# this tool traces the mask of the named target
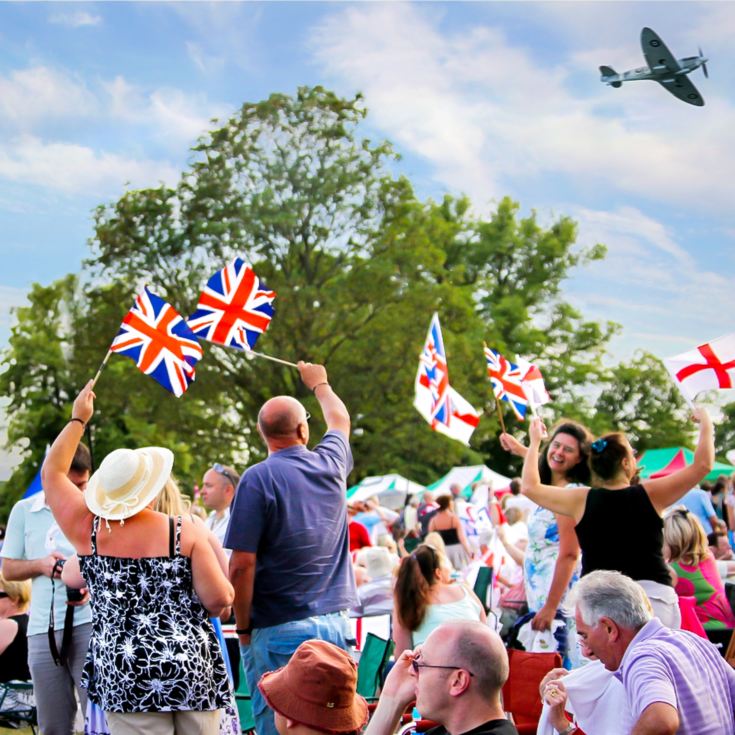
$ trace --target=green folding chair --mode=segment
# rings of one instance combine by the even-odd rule
[[[254,732],[255,728],[255,722],[252,707],[252,700],[241,660],[240,666],[238,686],[235,692],[235,697],[240,721],[241,731],[244,733]]]
[[[488,596],[488,590],[492,583],[493,568],[486,566],[479,567],[477,576],[474,584],[473,591],[482,603],[486,613],[489,612],[490,607],[487,600]]]
[[[374,634],[369,632],[366,637],[364,645],[362,649],[358,666],[357,679],[357,693],[361,695],[369,702],[377,700],[383,672],[394,650],[394,642],[390,640],[385,640]]]

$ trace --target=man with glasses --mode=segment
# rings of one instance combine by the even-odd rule
[[[404,651],[397,660],[386,680],[375,712],[364,735],[390,735],[395,732],[399,721],[407,706],[414,700],[421,717],[437,722],[438,726],[428,731],[427,735],[518,735],[517,729],[505,716],[501,702],[501,691],[509,672],[508,657],[500,637],[483,623],[470,621],[443,623],[429,635],[423,645],[414,651]]]
[[[204,505],[211,511],[205,523],[223,545],[230,517],[230,509],[240,478],[236,471],[232,468],[216,462],[204,475],[201,492]],[[232,552],[225,548],[225,553],[229,556]]]
[[[301,403],[290,396],[274,396],[263,405],[258,416],[258,430],[268,449],[267,459],[246,469],[232,507],[225,545],[233,551],[230,562],[230,575],[235,591],[234,609],[244,666],[250,690],[258,735],[277,735],[273,715],[256,684],[263,673],[285,666],[301,643],[310,639],[325,640],[346,649],[347,625],[346,611],[358,602],[348,547],[346,496],[346,479],[353,465],[349,443],[350,419],[345,405],[329,385],[324,366],[298,362],[301,379],[319,403],[328,431],[314,449],[309,451],[309,416]]]

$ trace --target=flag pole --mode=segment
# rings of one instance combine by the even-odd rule
[[[219,342],[215,342],[211,344],[246,353],[244,354],[260,357],[271,361],[298,369],[298,364],[288,361],[269,355],[255,351],[249,348],[241,348]]]
[[[298,365],[295,363],[262,353],[247,349],[246,353],[269,360],[284,365],[299,369],[298,368]]]
[[[109,359],[112,353],[112,349],[109,349],[92,381],[91,389],[93,389]]]
[[[493,391],[493,393],[499,418],[502,433],[506,433],[506,430],[503,417],[501,405],[500,400],[496,397]]]

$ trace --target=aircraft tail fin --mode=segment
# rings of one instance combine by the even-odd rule
[[[618,77],[617,72],[611,67],[602,65],[599,68],[602,76],[601,81],[605,82],[616,88],[622,86],[622,82],[618,81],[608,81],[608,77]]]

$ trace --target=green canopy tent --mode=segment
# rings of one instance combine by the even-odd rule
[[[677,447],[646,450],[637,462],[641,469],[640,476],[645,479],[665,476],[692,464],[694,453],[687,448]],[[729,475],[735,472],[735,467],[721,462],[715,462],[713,469],[703,480],[712,482],[722,475]]]
[[[352,501],[367,500],[372,497],[377,496],[381,505],[396,510],[402,508],[408,495],[422,494],[426,488],[398,474],[390,474],[383,476],[375,476],[367,477],[347,490],[347,499]]]
[[[427,487],[437,495],[450,494],[451,485],[457,484],[462,488],[461,495],[467,499],[472,496],[474,483],[483,482],[491,486],[494,491],[509,487],[510,479],[492,470],[483,464],[474,466],[461,466],[452,468],[448,473]]]

